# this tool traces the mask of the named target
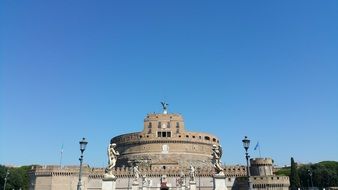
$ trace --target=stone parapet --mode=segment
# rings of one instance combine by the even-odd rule
[[[79,166],[69,166],[65,167],[55,166],[35,166],[30,170],[30,174],[34,174],[36,176],[78,176],[79,172]],[[181,171],[187,176],[189,176],[189,168],[173,167],[167,170],[164,170],[163,167],[157,166],[150,167],[139,167],[141,174],[145,174],[150,177],[160,177],[165,174],[169,177],[180,177]],[[246,171],[244,166],[230,166],[224,168],[224,173],[226,177],[238,177],[246,175]],[[104,176],[105,168],[91,168],[88,166],[83,166],[83,174],[87,176],[91,179],[100,178],[101,180]],[[118,178],[133,177],[133,172],[131,167],[118,167],[113,170],[113,174]],[[196,171],[196,176],[207,177],[212,177],[215,173],[214,168],[210,167],[203,168],[199,168],[197,172]]]
[[[286,188],[288,188],[290,184],[289,179],[289,177],[285,176],[254,176],[249,178],[252,184],[253,188],[261,188],[265,189],[273,187]]]

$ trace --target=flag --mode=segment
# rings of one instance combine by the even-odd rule
[[[254,148],[255,151],[259,146],[259,140]]]
[[[64,149],[63,150],[63,145],[62,143],[61,149],[61,153],[63,153]]]

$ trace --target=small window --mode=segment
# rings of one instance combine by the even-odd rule
[[[189,138],[189,135],[186,135],[186,138]]]
[[[161,128],[161,122],[158,122],[158,128]]]
[[[156,133],[158,134],[158,137],[162,137],[162,133],[160,132]]]
[[[167,137],[171,137],[171,132],[167,132]]]
[[[210,140],[210,137],[209,136],[205,136],[204,139],[206,140]]]
[[[180,132],[179,129],[176,129],[176,133],[179,133]]]
[[[162,137],[167,137],[167,133],[166,132],[162,132]]]
[[[216,142],[216,140],[217,139],[213,138],[213,142]]]
[[[167,128],[170,128],[170,122],[167,122]]]
[[[152,131],[150,128],[148,131],[148,133],[149,135]]]
[[[181,138],[181,135],[179,135],[179,138]]]
[[[180,127],[179,122],[176,122],[176,128],[179,128]]]
[[[149,121],[148,128],[152,128],[152,123],[150,122]]]
[[[195,138],[195,136],[193,136],[191,137]]]

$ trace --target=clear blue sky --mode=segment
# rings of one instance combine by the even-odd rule
[[[272,157],[278,165],[288,164],[291,156],[301,162],[315,162],[325,160],[338,160],[338,0],[293,0],[273,1],[269,0],[195,1],[147,1],[95,1],[91,0],[73,1],[59,0],[55,1],[37,0],[22,1],[14,0],[2,0],[0,4],[0,62],[1,66],[0,117],[0,164],[58,164],[62,143],[64,147],[63,164],[78,164],[79,150],[78,141],[85,136],[89,142],[85,155],[85,162],[92,166],[106,166],[106,149],[110,138],[120,134],[142,130],[144,116],[150,112],[161,112],[160,101],[165,100],[170,104],[169,111],[183,114],[188,130],[212,133],[218,136],[224,149],[223,161],[227,164],[245,164],[241,140],[246,134],[252,141],[252,148],[258,140],[261,145],[262,156]],[[258,152],[251,149],[250,154],[254,157],[258,156]]]

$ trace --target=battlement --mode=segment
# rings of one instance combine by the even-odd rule
[[[79,166],[68,166],[62,167],[54,165],[50,165],[46,166],[33,166],[29,173],[36,176],[77,176],[79,172]],[[164,169],[162,166],[158,166],[144,167],[139,167],[139,171],[149,177],[160,177],[165,174],[170,177],[179,177],[182,171],[187,177],[189,174],[189,167],[184,167],[176,166],[169,168]],[[228,166],[224,168],[224,172],[227,177],[237,177],[246,176],[246,170],[245,166]],[[105,168],[91,168],[86,164],[83,168],[83,175],[87,175],[90,178],[98,178],[102,179],[104,176]],[[116,167],[113,171],[114,175],[119,178],[133,178],[133,171],[132,167]],[[214,167],[197,167],[196,170],[196,176],[207,177],[211,177],[215,174]]]
[[[145,119],[144,118],[144,122],[153,121],[161,120],[174,121],[183,121],[183,118],[181,114],[170,113],[170,114],[154,113],[148,113]]]
[[[255,158],[253,159],[254,158],[250,159],[250,162],[251,166],[272,166],[273,162],[274,161],[270,158]]]

